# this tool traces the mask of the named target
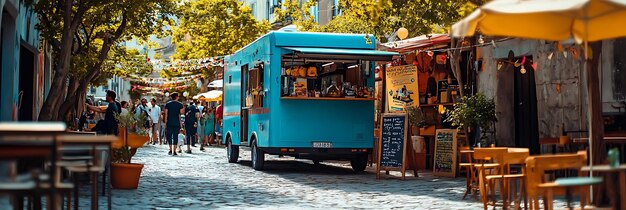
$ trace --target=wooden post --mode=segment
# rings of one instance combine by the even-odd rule
[[[592,52],[587,54],[591,56],[591,58],[586,60],[587,64],[587,69],[585,69],[587,77],[588,126],[589,136],[591,143],[589,146],[589,153],[590,151],[593,165],[599,165],[603,163],[606,158],[606,150],[604,142],[604,127],[602,113],[601,93],[599,87],[599,64],[602,41],[589,43],[590,50]],[[605,193],[599,193],[602,189],[598,187],[593,187],[593,201],[597,204],[601,204],[605,200],[603,194]]]
[[[591,58],[586,61],[588,63],[586,71],[587,75],[588,112],[589,132],[589,136],[592,142],[589,146],[590,151],[592,151],[592,160],[594,165],[602,164],[606,158],[606,150],[604,142],[604,127],[602,113],[602,108],[601,93],[599,87],[599,77],[598,73],[599,67],[600,55],[602,43],[600,41],[590,43],[591,52],[592,52]]]

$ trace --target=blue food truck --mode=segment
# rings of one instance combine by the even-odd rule
[[[363,171],[367,165],[368,155],[373,148],[374,110],[374,61],[390,61],[395,53],[375,51],[375,38],[371,35],[292,32],[283,32],[275,31],[262,36],[252,43],[225,58],[223,110],[223,128],[222,143],[227,145],[228,162],[234,163],[238,161],[241,146],[251,148],[252,166],[255,170],[263,170],[265,154],[291,156],[296,158],[313,160],[316,164],[323,160],[349,160],[354,171]]]

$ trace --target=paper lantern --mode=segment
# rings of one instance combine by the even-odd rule
[[[447,56],[444,54],[438,54],[440,55],[436,55],[436,63],[438,64],[442,64],[440,65],[446,64]]]
[[[400,38],[402,40],[408,37],[408,29],[407,29],[403,27],[398,29],[397,34],[398,38]]]

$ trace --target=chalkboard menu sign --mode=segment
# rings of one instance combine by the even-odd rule
[[[380,178],[380,170],[396,170],[400,169],[402,172],[403,180],[406,168],[405,162],[407,131],[408,124],[407,115],[405,114],[383,114],[381,122],[381,135],[379,143],[379,154],[377,168],[378,169],[377,178]]]
[[[434,163],[434,168],[433,175],[437,176],[456,177],[457,149],[457,129],[440,129],[436,131],[435,140]]]

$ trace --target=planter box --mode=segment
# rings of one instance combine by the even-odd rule
[[[138,187],[140,177],[142,170],[144,166],[143,164],[132,164],[111,163],[111,183],[113,188],[120,189],[137,189]]]
[[[146,142],[150,141],[149,136],[144,136],[138,135],[134,133],[129,133],[127,139],[128,146],[132,148],[139,148],[144,146]]]
[[[422,136],[434,136],[435,134],[436,126],[433,125],[429,126],[420,128],[420,130],[419,135]]]

